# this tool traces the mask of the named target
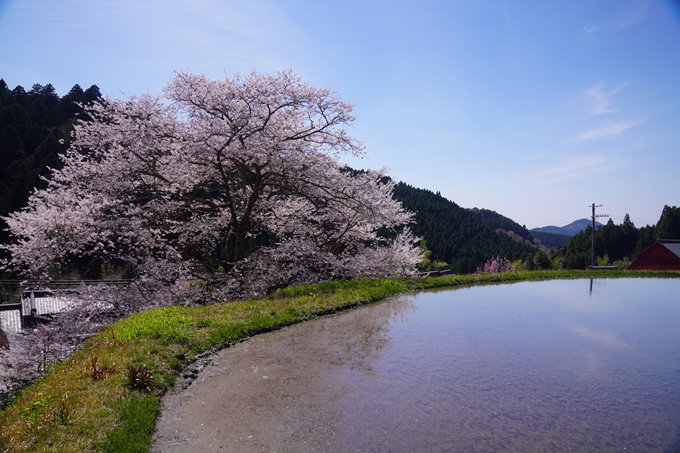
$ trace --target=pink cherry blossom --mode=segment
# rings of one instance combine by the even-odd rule
[[[63,158],[63,169],[55,171],[46,189],[34,192],[26,208],[5,218],[16,242],[4,247],[12,254],[5,267],[32,277],[48,278],[76,257],[89,256],[134,264],[140,278],[172,285],[179,281],[201,280],[215,297],[233,297],[251,291],[264,291],[289,284],[341,278],[411,274],[420,258],[416,240],[407,227],[414,217],[392,198],[393,183],[385,178],[385,170],[358,172],[347,170],[339,161],[341,154],[362,155],[364,145],[346,133],[353,120],[351,104],[340,100],[336,93],[310,86],[289,70],[272,75],[253,73],[220,81],[179,71],[164,90],[164,98],[147,95],[122,100],[109,98],[86,109],[91,120],[76,125],[71,148]]]
[[[493,257],[483,264],[481,268],[477,268],[476,274],[489,273],[499,273],[512,272],[515,270],[513,265],[508,259],[504,258],[497,257]]]

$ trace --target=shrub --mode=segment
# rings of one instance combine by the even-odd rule
[[[491,273],[499,273],[512,272],[515,270],[512,264],[509,259],[497,257],[493,257],[490,259],[480,267],[477,268],[476,274]]]

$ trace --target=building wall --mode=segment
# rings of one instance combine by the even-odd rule
[[[630,270],[680,270],[680,258],[672,252],[661,243],[656,243],[640,252],[637,257],[628,268]]]

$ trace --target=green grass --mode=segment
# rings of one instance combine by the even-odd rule
[[[113,431],[109,432],[105,441],[100,448],[107,453],[140,453],[147,452],[151,445],[153,431],[156,417],[159,411],[160,405],[159,399],[153,395],[133,395],[130,397],[121,399],[118,403],[118,410],[120,414],[120,422]]]
[[[147,452],[151,444],[154,425],[162,396],[199,354],[235,343],[253,335],[328,314],[373,302],[398,293],[440,287],[457,287],[478,284],[547,279],[629,277],[680,277],[680,272],[578,271],[545,271],[486,275],[471,275],[418,279],[378,279],[355,281],[340,281],[286,288],[261,299],[190,307],[175,306],[157,309],[134,315],[108,327],[101,333],[87,340],[71,358],[55,366],[39,380],[23,389],[11,406],[0,412],[0,452]],[[129,386],[130,367],[145,374],[143,385]],[[94,372],[92,363],[94,358],[98,372]]]

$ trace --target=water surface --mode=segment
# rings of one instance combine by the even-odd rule
[[[436,452],[680,452],[680,279],[605,279],[532,282],[428,292],[403,297],[263,335],[223,351],[187,390],[168,396],[159,425],[155,451],[172,452],[221,451]]]

